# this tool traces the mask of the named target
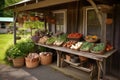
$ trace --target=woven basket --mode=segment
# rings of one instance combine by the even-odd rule
[[[69,61],[71,60],[71,56],[67,54],[64,56],[66,56],[66,60]]]
[[[24,66],[25,61],[24,58],[25,57],[19,57],[14,59],[13,60],[13,66],[16,67],[20,67]]]
[[[80,62],[84,62],[88,61],[88,58],[81,56],[79,56]]]
[[[40,55],[41,64],[43,65],[47,65],[52,63],[52,55]]]
[[[90,42],[96,42],[100,39],[85,39],[85,41]]]
[[[98,51],[96,52],[92,50],[90,50],[91,53],[100,54],[104,54],[105,50]]]
[[[34,59],[32,60],[26,57],[25,59],[26,67],[29,68],[34,68],[38,66],[39,64],[39,58]]]

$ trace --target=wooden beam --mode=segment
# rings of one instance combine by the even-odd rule
[[[102,14],[97,7],[93,0],[87,0],[92,6],[94,9],[96,13],[101,26],[102,26]]]
[[[71,2],[75,1],[79,1],[77,0],[43,0],[45,1],[40,1],[40,2],[26,5],[26,6],[17,7],[13,10],[16,12],[22,11],[35,9],[40,8],[47,7],[60,4]]]

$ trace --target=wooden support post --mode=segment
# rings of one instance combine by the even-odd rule
[[[17,14],[18,13],[14,12],[14,27],[13,31],[14,35],[14,44],[16,44],[16,22]]]
[[[100,80],[101,69],[100,68],[99,61],[95,61],[97,62],[98,73],[97,80]]]
[[[102,60],[104,61],[97,61],[98,71],[98,80],[101,80],[101,78],[104,79],[106,71],[106,60]]]
[[[106,73],[106,59],[104,59],[103,62],[102,66],[103,64],[103,79],[105,77]]]
[[[56,50],[57,54],[57,66],[60,67],[61,67],[61,53],[63,52],[59,51]]]

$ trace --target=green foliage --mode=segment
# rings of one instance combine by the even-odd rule
[[[36,28],[37,29],[44,30],[44,22],[36,21],[25,21],[23,25],[24,28]]]
[[[7,7],[21,1],[22,0],[4,0],[5,2],[4,7]],[[5,12],[3,13],[5,17],[12,17],[13,15],[13,10],[10,9],[10,10],[3,11]]]
[[[4,7],[4,0],[0,0],[0,16],[3,17],[3,12],[2,8]]]
[[[15,45],[11,45],[7,50],[6,52],[6,56],[9,56],[10,58],[14,58],[22,56],[26,56],[28,53],[33,51],[34,50],[34,46],[35,46],[33,42],[29,39],[28,40],[20,42]]]
[[[35,46],[33,42],[30,40],[25,41],[21,42],[16,45],[19,49],[19,50],[25,54],[29,54],[28,53],[33,51],[34,50],[34,46]]]
[[[46,47],[38,46],[38,51],[40,52],[44,52],[48,49]]]
[[[13,45],[8,48],[10,49],[7,49],[6,54],[8,56],[11,58],[15,58],[20,57],[26,55],[20,51],[18,47],[15,46],[17,45],[13,46]]]

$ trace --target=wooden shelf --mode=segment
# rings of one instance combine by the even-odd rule
[[[81,64],[79,63],[74,63],[70,61],[66,60],[63,60],[66,62],[75,66],[79,66]]]
[[[66,63],[70,64],[70,66],[71,66],[78,69],[82,70],[86,72],[91,72],[92,70],[92,69],[80,66],[81,63],[74,63],[70,61],[64,60]]]

